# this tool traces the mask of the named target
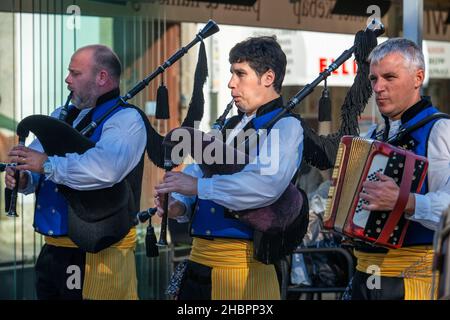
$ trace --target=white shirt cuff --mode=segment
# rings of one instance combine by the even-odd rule
[[[210,199],[213,196],[214,192],[212,180],[211,178],[199,178],[197,184],[198,197],[201,199],[206,200]]]

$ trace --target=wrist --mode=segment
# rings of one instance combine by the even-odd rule
[[[53,165],[48,156],[47,156],[44,161],[41,168],[41,174],[45,174],[47,176],[52,174],[53,172]]]
[[[407,204],[404,211],[406,216],[408,218],[413,216],[415,211],[415,195],[412,193],[410,193],[408,199]]]

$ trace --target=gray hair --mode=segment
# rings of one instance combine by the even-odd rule
[[[425,67],[424,56],[421,49],[417,44],[410,40],[403,38],[391,38],[375,47],[368,57],[368,61],[372,64],[376,64],[380,62],[384,57],[392,53],[398,53],[402,55],[405,61],[405,66],[411,70],[421,69],[425,71]]]

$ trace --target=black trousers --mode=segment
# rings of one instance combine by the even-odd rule
[[[186,270],[184,274],[181,282],[180,289],[178,296],[178,300],[211,300],[211,288],[212,290],[211,272],[212,268],[192,261],[188,260]]]
[[[85,252],[77,248],[56,247],[51,245],[45,244],[41,251],[35,266],[36,280],[36,286],[37,298],[40,300],[82,300],[82,287],[84,279],[85,265]]]
[[[373,276],[372,275],[358,271],[356,271],[354,275],[352,280],[351,293],[351,300],[404,300],[404,279],[399,277],[380,277],[379,288],[373,288],[367,283],[369,279],[369,284],[374,283],[368,278]]]

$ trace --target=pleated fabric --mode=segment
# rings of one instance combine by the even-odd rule
[[[433,277],[432,268],[434,253],[432,246],[415,246],[389,250],[387,253],[368,253],[355,250],[354,252],[358,262],[356,268],[359,272],[371,273],[373,269],[373,274],[388,277],[400,277],[404,279],[405,295],[405,300],[428,300],[432,299],[432,281]],[[433,298],[437,296],[437,292],[435,289],[433,293]]]
[[[86,253],[85,272],[83,287],[83,299],[96,300],[137,300],[137,281],[135,259],[134,253],[136,242],[136,228],[132,228],[128,234],[120,241],[110,247],[103,250],[97,253]],[[67,237],[61,237],[55,238],[49,237],[45,237],[45,242],[50,245],[64,247],[69,247],[76,248],[77,246]]]
[[[280,300],[280,291],[275,269],[274,265],[266,265],[253,259],[253,244],[251,241],[234,239],[220,239],[208,240],[194,237],[190,260],[207,266],[212,268],[211,279],[212,289],[211,296],[212,300]]]

